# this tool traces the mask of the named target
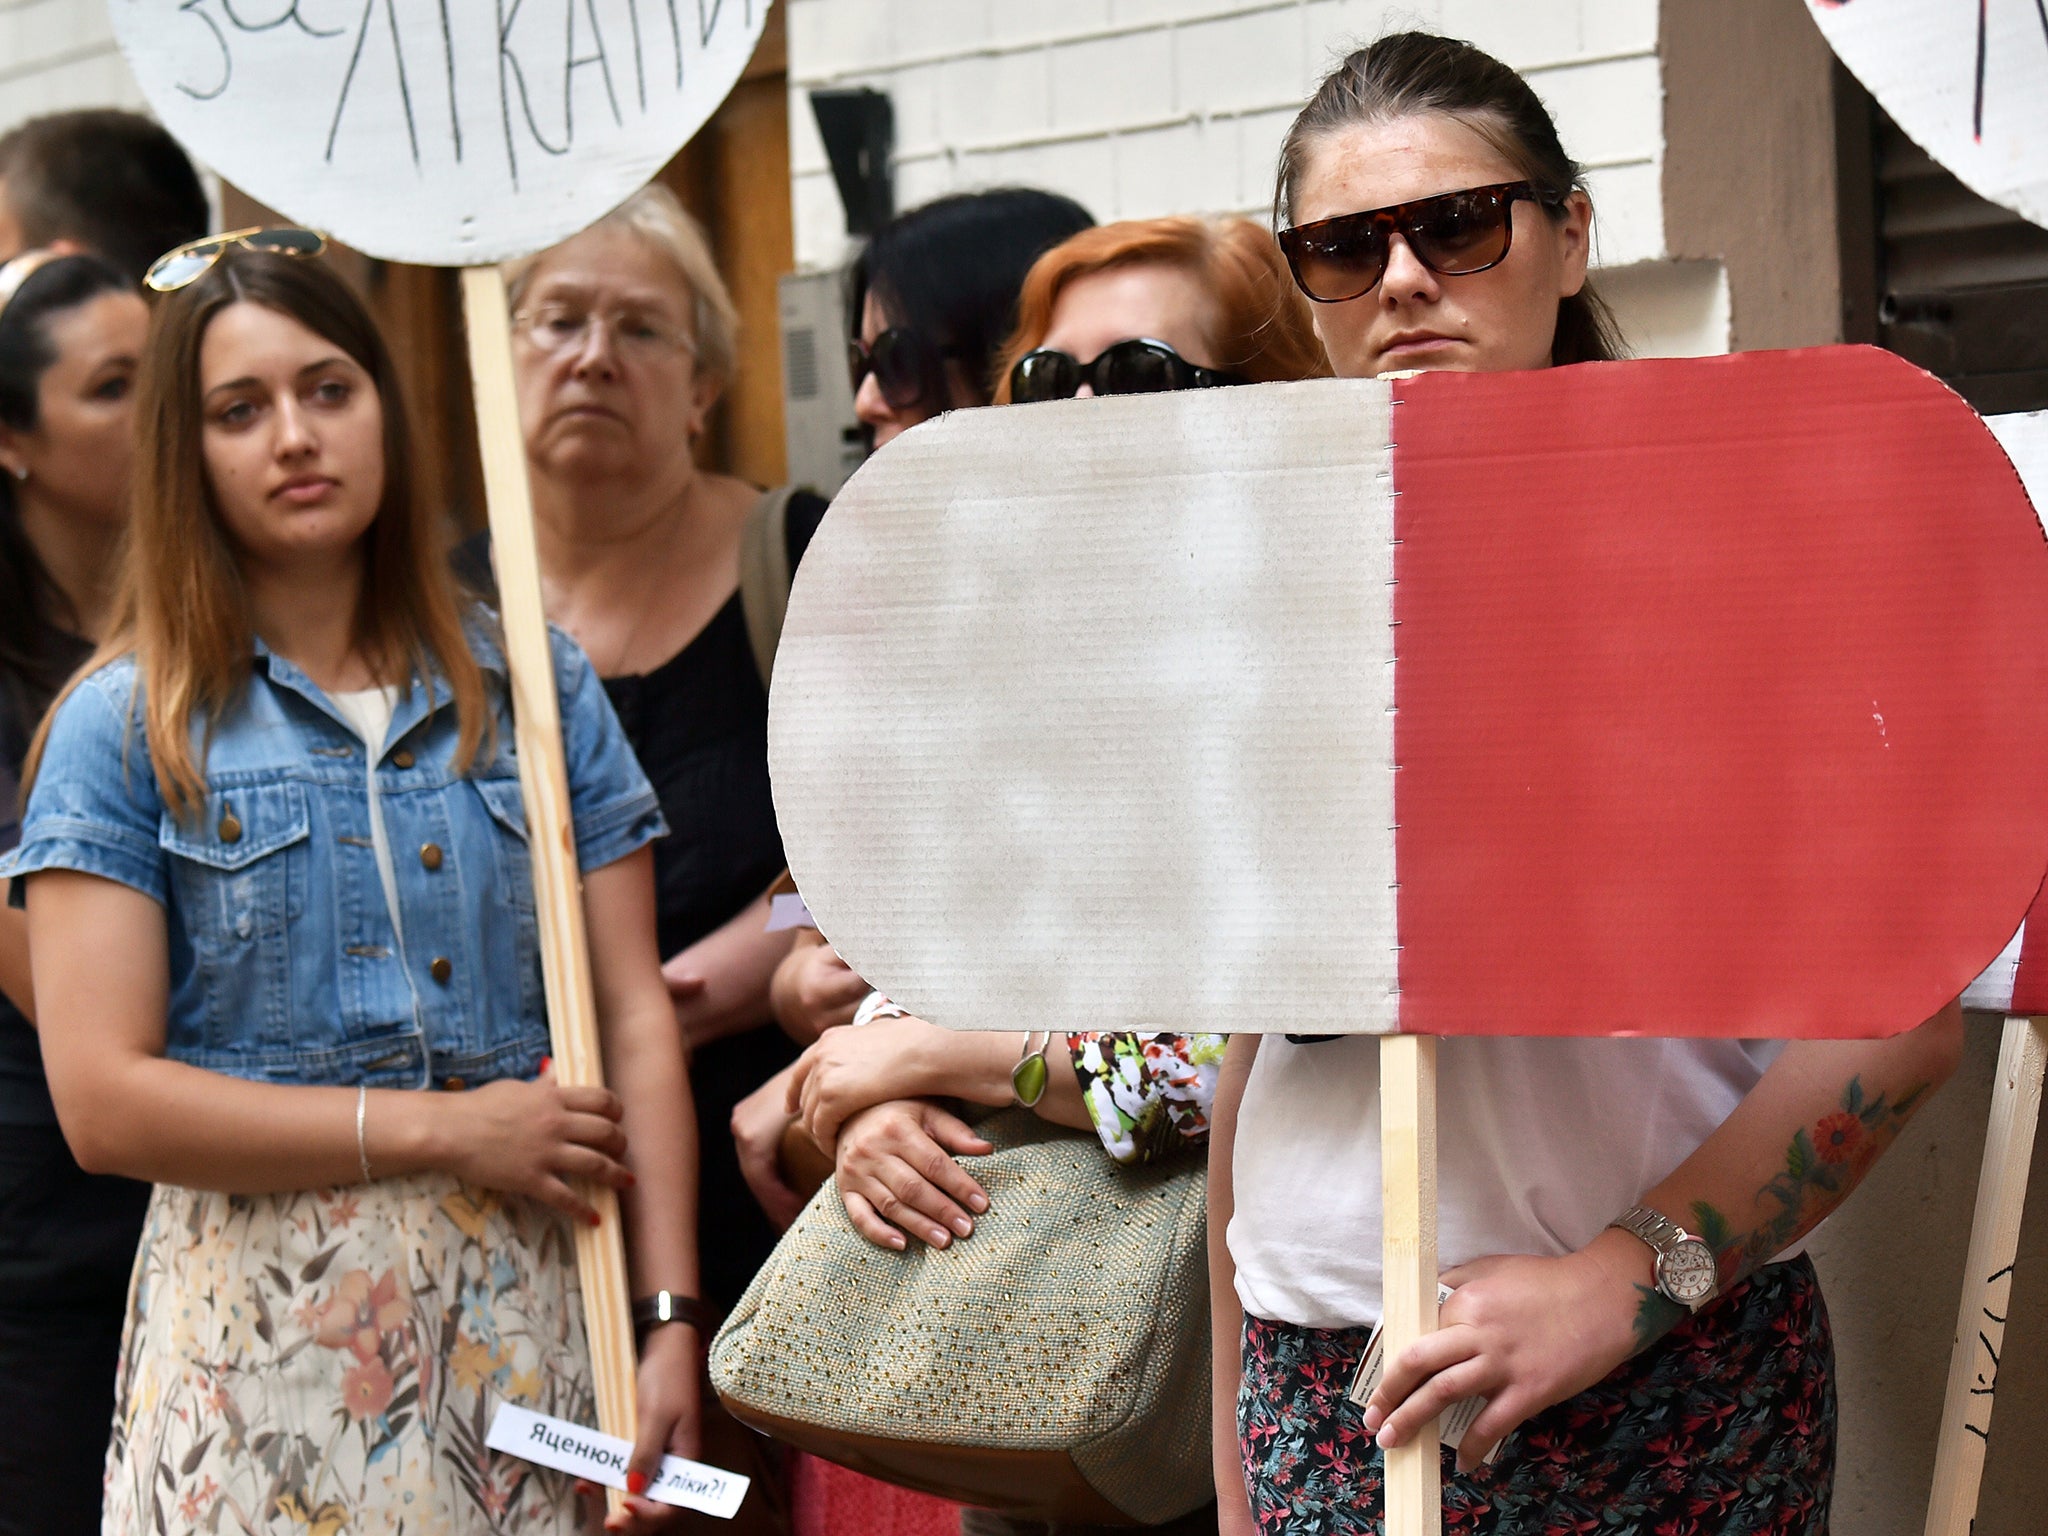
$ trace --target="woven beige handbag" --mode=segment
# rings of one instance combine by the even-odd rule
[[[913,1242],[903,1254],[873,1247],[854,1230],[829,1179],[791,1228],[716,1336],[709,1359],[713,1383],[733,1416],[803,1450],[891,1482],[1027,1518],[1141,1525],[1166,1523],[1212,1499],[1204,1169],[1197,1158],[1131,1169],[1112,1162],[1094,1137],[1049,1126],[1026,1110],[1007,1109],[979,1125],[995,1153],[960,1159],[991,1197],[973,1236],[937,1253]]]

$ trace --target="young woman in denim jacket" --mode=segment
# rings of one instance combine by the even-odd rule
[[[596,1220],[582,1192],[599,1183],[622,1191],[635,1293],[695,1293],[695,1141],[687,1079],[656,951],[648,844],[663,826],[655,801],[581,652],[557,637],[554,654],[610,1093],[550,1079],[533,901],[502,659],[481,616],[464,626],[428,518],[411,496],[404,410],[385,348],[358,302],[319,262],[233,247],[160,303],[142,372],[133,556],[107,641],[57,705],[29,757],[22,845],[0,870],[25,888],[50,1088],[79,1162],[157,1184],[137,1263],[108,1465],[106,1530],[553,1532],[587,1529],[596,1510],[561,1478],[482,1447],[500,1400],[590,1423],[592,1394],[568,1220]],[[695,1445],[698,1338],[682,1324],[653,1330],[643,1347],[635,1476]],[[636,1497],[613,1528],[655,1530],[675,1513]]]

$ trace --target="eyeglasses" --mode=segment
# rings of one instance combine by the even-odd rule
[[[602,312],[579,305],[550,303],[514,314],[515,333],[539,351],[553,356],[583,352],[594,329],[603,329],[617,354],[632,361],[662,360],[679,352],[696,353],[695,341],[680,325],[656,313],[634,309]]]
[[[906,410],[929,400],[944,403],[942,359],[964,356],[960,349],[936,346],[914,330],[894,326],[881,332],[870,346],[856,337],[848,342],[848,357],[852,388],[857,396],[866,377],[872,372],[885,402],[894,410]]]
[[[143,282],[152,292],[169,293],[190,285],[214,265],[227,250],[237,246],[254,251],[303,257],[317,257],[326,250],[327,236],[317,231],[295,227],[258,228],[253,227],[198,239],[175,248],[156,259],[146,271]]]
[[[1281,231],[1277,237],[1299,289],[1319,304],[1341,302],[1367,295],[1380,283],[1389,260],[1392,234],[1398,232],[1421,264],[1441,276],[1472,275],[1502,263],[1512,243],[1512,204],[1521,199],[1552,207],[1561,205],[1562,197],[1539,190],[1526,180],[1451,192],[1389,207],[1333,217]]]
[[[1246,383],[1240,375],[1190,364],[1165,343],[1145,337],[1116,342],[1085,365],[1061,350],[1039,348],[1026,354],[1015,362],[1008,377],[1013,404],[1073,398],[1084,383],[1098,396],[1140,394]]]

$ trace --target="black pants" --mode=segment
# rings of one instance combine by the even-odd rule
[[[132,1181],[87,1175],[76,1166],[56,1126],[0,1126],[0,1536],[92,1536],[100,1530],[102,1472],[111,1423],[114,1380],[128,1281],[150,1187]]]

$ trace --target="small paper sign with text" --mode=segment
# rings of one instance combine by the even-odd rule
[[[506,1403],[499,1405],[486,1440],[487,1447],[609,1487],[623,1488],[631,1445],[624,1440]],[[646,1493],[647,1498],[725,1519],[733,1519],[751,1483],[748,1477],[674,1456],[664,1456],[659,1474]]]

